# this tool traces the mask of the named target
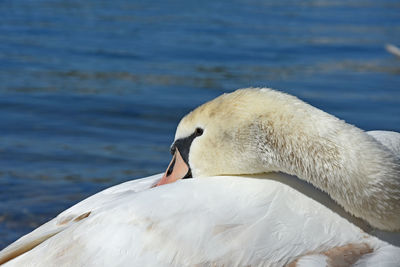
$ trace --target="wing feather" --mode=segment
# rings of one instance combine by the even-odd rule
[[[82,201],[61,213],[53,219],[39,227],[30,233],[22,237],[4,249],[0,253],[0,265],[32,249],[48,239],[70,227],[81,222],[81,221],[89,216],[98,209],[102,207],[107,203],[119,197],[124,194],[130,194],[142,191],[148,189],[153,185],[161,178],[162,174],[158,174],[146,178],[130,181],[108,188]]]

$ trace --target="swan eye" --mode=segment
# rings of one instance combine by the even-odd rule
[[[203,129],[201,128],[196,128],[195,133],[196,136],[201,136],[203,133]]]

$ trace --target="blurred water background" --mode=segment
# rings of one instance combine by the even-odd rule
[[[335,1],[328,0],[300,1],[231,0],[141,1],[128,0],[100,1],[2,0],[0,7],[0,249],[75,203],[100,190],[115,184],[163,171],[171,158],[168,149],[173,138],[176,125],[184,114],[198,105],[221,94],[241,87],[258,86],[273,87],[298,96],[316,106],[366,130],[379,129],[400,131],[400,60],[384,50],[385,43],[400,44],[400,4],[399,0]]]

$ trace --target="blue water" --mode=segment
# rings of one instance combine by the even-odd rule
[[[163,171],[169,162],[168,148],[173,138],[176,125],[184,114],[198,105],[222,93],[249,86],[269,86],[296,95],[314,105],[366,130],[379,129],[400,131],[400,59],[386,52],[383,46],[389,42],[400,46],[400,4],[399,0],[367,1],[267,1],[263,0],[183,1],[131,1],[125,0],[103,1],[58,1],[2,0],[0,7],[0,248],[20,237],[75,203],[102,189],[121,182]]]

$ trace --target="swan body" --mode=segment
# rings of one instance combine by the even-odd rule
[[[15,242],[0,252],[0,264],[7,266],[289,266],[400,266],[400,249],[370,234],[385,230],[390,243],[399,245],[400,240],[393,231],[400,229],[400,166],[400,133],[377,131],[367,133],[303,102],[297,98],[269,89],[245,89],[224,95],[201,106],[183,118],[178,127],[171,150],[174,156],[165,174],[132,181],[109,188],[79,203]]]
[[[327,263],[343,261],[346,267],[352,264],[379,266],[396,266],[400,261],[400,248],[393,246],[366,233],[325,206],[279,181],[283,179],[297,179],[285,174],[271,173],[253,177],[220,176],[180,181],[173,184],[149,189],[162,177],[158,175],[125,183],[112,187],[85,200],[60,214],[55,218],[13,244],[0,253],[0,261],[12,252],[25,247],[38,240],[46,239],[29,251],[5,263],[4,267],[17,266],[283,266],[291,263],[295,266],[331,266]],[[353,255],[355,257],[333,256],[328,252],[337,250]]]

